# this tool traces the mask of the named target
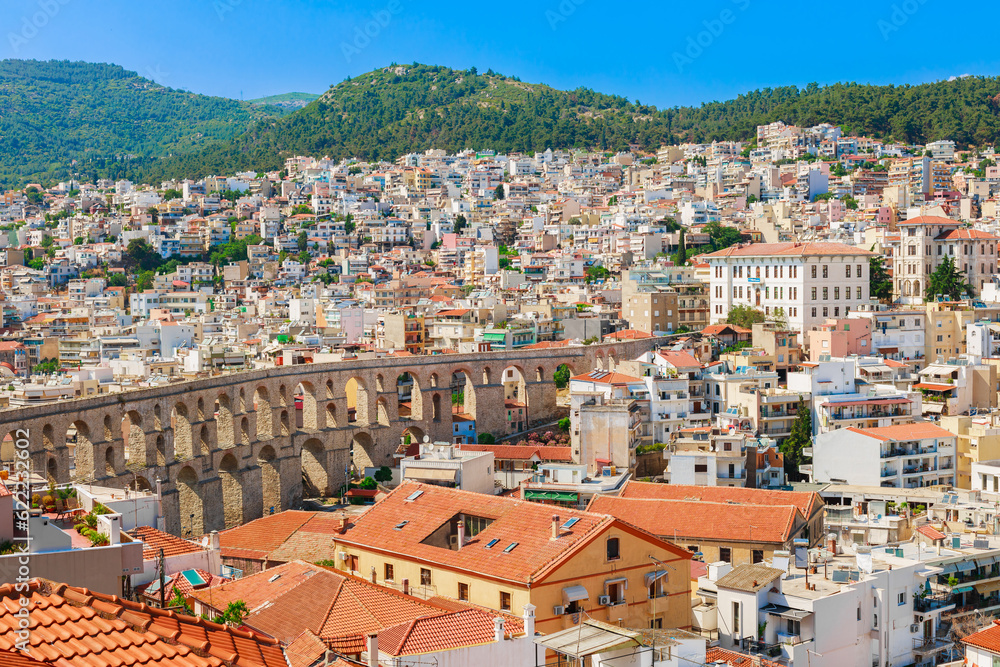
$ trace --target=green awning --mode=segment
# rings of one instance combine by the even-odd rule
[[[483,336],[484,340],[489,341],[504,341],[506,337],[506,333],[484,333]]]
[[[951,591],[954,594],[969,592],[973,590],[973,586],[964,586],[962,587],[955,588]]]
[[[550,491],[526,490],[524,496],[526,500],[549,500],[573,502],[578,502],[578,493]]]

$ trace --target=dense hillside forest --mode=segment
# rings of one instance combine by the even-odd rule
[[[948,137],[963,146],[1000,143],[1000,78],[974,77],[914,86],[881,86],[842,84],[757,90],[729,101],[659,110],[624,98],[583,89],[562,91],[489,72],[461,71],[417,64],[410,66],[391,66],[336,84],[318,100],[286,118],[263,120],[233,142],[220,143],[197,154],[134,166],[146,177],[201,175],[240,168],[273,169],[281,166],[285,157],[300,154],[338,158],[391,159],[408,152],[436,148],[452,151],[468,148],[531,152],[549,147],[595,148],[614,151],[634,146],[644,150],[682,141],[752,140],[757,125],[779,120],[806,126],[826,122],[841,125],[849,132],[916,144]]]
[[[778,120],[803,125],[827,122],[843,126],[845,131],[915,144],[949,137],[962,146],[1000,144],[1000,78],[974,77],[914,86],[879,86],[852,84],[765,89],[698,107],[657,108],[585,89],[562,91],[494,73],[423,65],[394,65],[336,84],[318,99],[287,115],[271,106],[246,104],[166,89],[115,66],[2,61],[0,73],[0,175],[57,175],[70,158],[81,159],[80,173],[156,182],[165,177],[195,177],[246,169],[279,169],[288,155],[301,154],[338,158],[393,159],[402,153],[437,148],[453,151],[467,148],[530,152],[547,148],[650,149],[679,141],[752,140],[757,125]]]
[[[64,179],[70,174],[74,160],[92,165],[117,156],[163,156],[197,150],[212,142],[230,140],[245,131],[255,120],[281,114],[278,109],[166,88],[115,65],[62,61],[1,60],[0,65],[0,184],[10,185],[31,180],[51,181]]]
[[[294,92],[274,95],[248,100],[248,102],[252,104],[276,107],[287,113],[290,113],[306,106],[311,102],[319,98],[320,95],[310,93]]]

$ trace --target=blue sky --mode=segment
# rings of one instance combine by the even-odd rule
[[[865,1],[845,0],[837,4],[725,0],[696,3],[660,2],[603,2],[599,0],[511,0],[505,3],[433,2],[386,0],[345,2],[324,0],[3,0],[0,58],[65,59],[116,63],[166,85],[206,94],[249,98],[292,91],[321,92],[346,78],[394,62],[439,64],[462,69],[474,66],[568,89],[583,86],[662,106],[683,105],[730,98],[754,88],[818,82],[919,83],[965,74],[995,75],[1000,71],[998,53],[969,38],[940,43],[941,27],[955,26],[955,5],[927,0]]]

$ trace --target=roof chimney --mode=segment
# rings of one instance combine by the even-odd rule
[[[552,532],[551,539],[554,540],[558,539],[559,535],[559,525],[560,517],[557,515],[552,515]]]
[[[220,550],[221,546],[220,537],[218,531],[212,531],[210,534],[210,548],[213,550]]]
[[[349,522],[349,518],[346,516],[340,518],[340,524],[338,530],[339,534],[346,534]]]
[[[536,607],[530,603],[523,606],[523,624],[525,636],[531,638],[535,636],[535,616],[534,614]]]
[[[497,616],[494,620],[494,641],[499,642],[503,641],[504,637],[504,618]]]
[[[465,525],[463,520],[459,520],[457,524],[457,550],[461,550],[464,545],[465,539]]]
[[[369,667],[379,667],[379,655],[377,633],[369,633],[367,641],[368,655],[368,661]]]

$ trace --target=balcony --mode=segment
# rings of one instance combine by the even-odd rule
[[[955,607],[955,603],[950,595],[944,594],[932,596],[914,598],[914,611],[921,613],[927,613],[937,611],[944,611]]]

